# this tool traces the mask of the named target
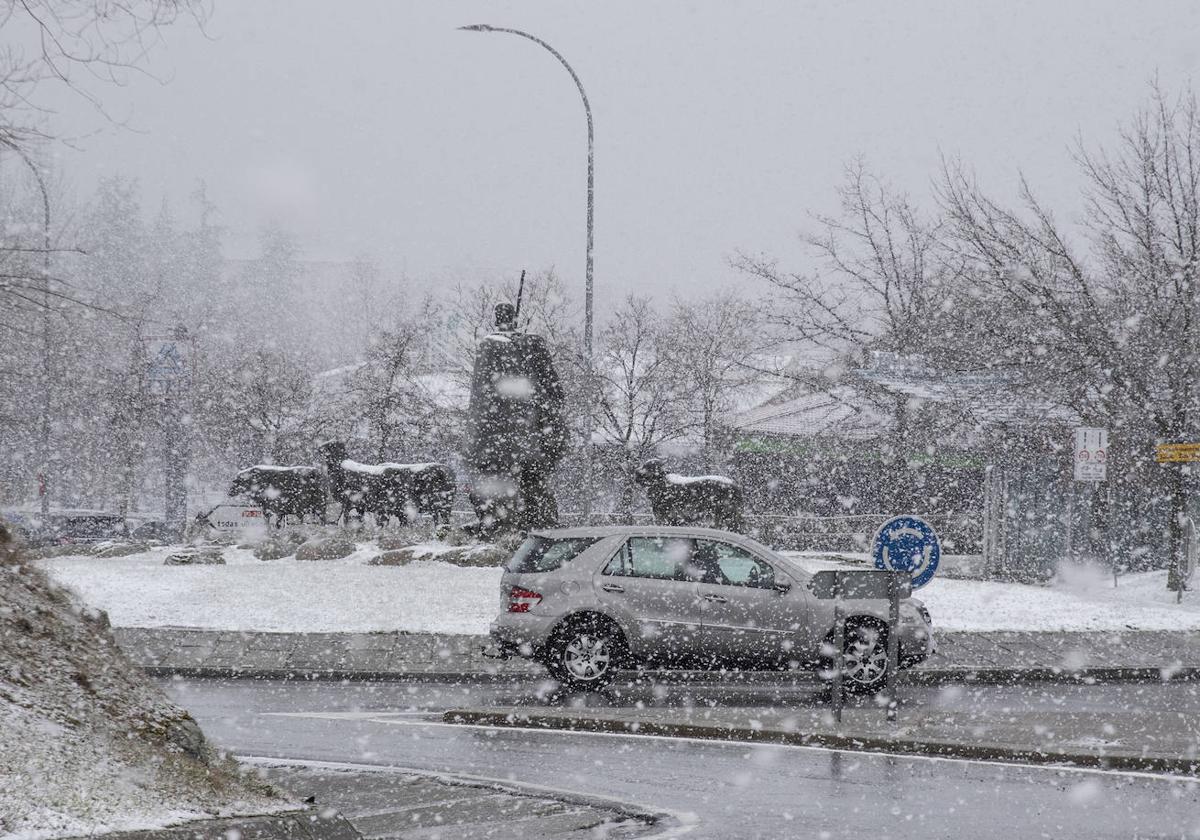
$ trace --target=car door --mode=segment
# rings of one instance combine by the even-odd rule
[[[597,597],[613,615],[624,617],[622,623],[629,631],[629,641],[634,653],[640,658],[655,661],[679,660],[696,653],[702,622],[702,606],[695,582],[687,578],[685,570],[693,548],[691,539],[668,537],[634,536],[626,540],[594,580]]]
[[[733,543],[711,539],[696,539],[689,570],[697,580],[697,592],[704,605],[701,643],[715,654],[726,659],[767,663],[783,661],[789,658],[803,627],[804,601],[789,575],[747,549]]]

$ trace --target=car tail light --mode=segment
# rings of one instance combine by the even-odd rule
[[[542,594],[517,586],[512,586],[510,590],[508,604],[508,611],[514,613],[520,613],[527,612],[542,600]]]

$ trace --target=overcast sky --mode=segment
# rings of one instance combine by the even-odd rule
[[[777,254],[787,267],[804,268],[807,257],[795,239],[810,213],[833,210],[844,164],[856,156],[923,202],[942,155],[962,157],[999,196],[1012,196],[1019,169],[1065,218],[1077,214],[1079,179],[1069,155],[1075,137],[1111,144],[1118,124],[1146,101],[1153,77],[1174,92],[1188,84],[1197,65],[1200,4],[1193,2],[787,2],[421,3],[309,0],[217,0],[205,33],[182,26],[167,32],[151,68],[165,83],[139,78],[102,96],[111,112],[128,116],[138,132],[108,126],[79,99],[58,99],[57,130],[82,138],[58,154],[62,172],[81,198],[106,174],[136,175],[150,209],[166,196],[181,213],[198,178],[204,178],[227,226],[229,256],[253,256],[257,228],[273,218],[296,235],[308,259],[350,259],[362,253],[401,270],[415,283],[441,283],[553,266],[580,289],[583,281],[586,137],[582,105],[568,74],[540,47],[511,35],[458,32],[456,26],[479,22],[524,29],[552,43],[573,64],[588,91],[596,124],[596,285],[599,305],[631,290],[658,293],[705,291],[739,279],[726,262],[736,249]]]

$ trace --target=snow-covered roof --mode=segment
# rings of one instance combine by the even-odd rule
[[[1020,393],[1005,376],[990,371],[961,373],[938,370],[919,357],[874,353],[868,366],[849,371],[839,384],[820,390],[792,387],[790,396],[780,395],[760,405],[732,415],[727,421],[730,427],[744,433],[797,437],[831,437],[865,440],[889,431],[893,419],[876,405],[879,391],[943,405],[981,425],[1023,425],[1076,424],[1081,421],[1075,411],[1050,399]]]
[[[984,424],[1040,425],[1050,423],[1077,424],[1081,419],[1073,410],[1050,399],[1018,392],[1016,383],[1003,373],[991,371],[948,372],[937,369],[920,357],[877,352],[872,354],[870,366],[853,371],[856,377],[892,392],[904,394],[917,399],[960,406],[965,412]]]
[[[728,421],[731,427],[746,433],[798,437],[837,437],[853,439],[868,439],[878,434],[881,424],[886,421],[851,388],[837,387],[825,391],[805,393],[789,399],[778,399],[731,416]]]
[[[341,380],[351,375],[361,368],[366,364],[364,361],[358,361],[350,364],[318,372],[314,375],[314,379],[319,381],[324,380]]]

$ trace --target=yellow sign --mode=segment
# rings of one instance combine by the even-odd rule
[[[1167,443],[1156,446],[1156,462],[1161,463],[1200,462],[1200,443]]]

